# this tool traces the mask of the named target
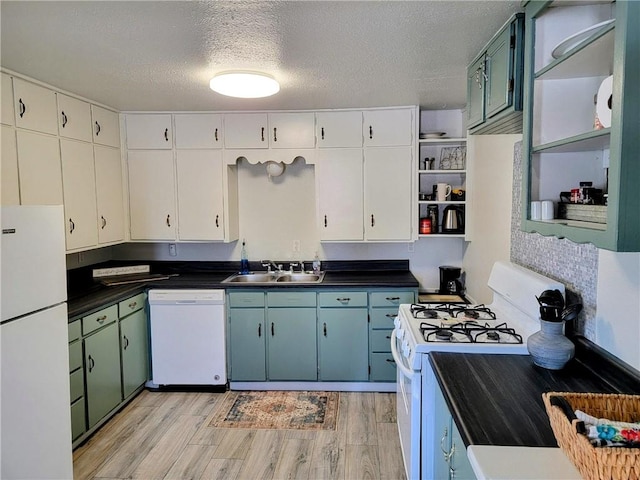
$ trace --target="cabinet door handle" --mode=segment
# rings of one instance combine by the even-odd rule
[[[96,318],[96,321],[100,324],[102,325],[105,321],[107,319],[107,315],[103,315],[101,316]]]
[[[265,139],[264,136],[264,132],[265,128],[263,126],[261,129],[261,140],[263,143]]]
[[[258,324],[258,337],[261,337],[261,324]]]
[[[218,136],[218,128],[215,129],[214,137],[216,142],[218,142],[219,141]]]
[[[123,343],[125,343],[123,347],[124,351],[125,350],[127,349],[129,345],[129,341],[127,337],[125,336],[127,335],[123,335],[123,338],[125,342]]]
[[[375,221],[374,214],[371,214],[371,227],[374,227],[375,225]]]
[[[448,436],[448,430],[445,426],[445,428],[443,432],[443,436],[441,437],[440,446],[442,452],[445,460],[448,464],[450,458],[452,454],[452,451],[450,450],[447,452],[444,448],[444,443]]]
[[[166,223],[167,227],[171,227],[170,215],[168,214],[166,218]]]
[[[95,125],[95,133],[96,137],[98,136],[101,130],[101,126],[100,125],[96,120]]]
[[[324,323],[323,324],[323,333],[324,337],[327,337],[327,326],[326,322]]]
[[[391,318],[395,319],[397,316],[397,314],[386,314],[385,316],[389,318]]]
[[[168,133],[168,128],[165,128],[164,135],[165,141],[169,142]]]
[[[65,128],[67,123],[68,123],[68,119],[64,111],[61,111],[62,125],[63,128]]]
[[[327,215],[324,215],[324,227],[327,228],[328,223],[327,219]]]
[[[350,297],[340,297],[335,299],[341,303],[347,303],[351,300]]]
[[[274,328],[274,324],[272,321],[271,326],[271,334],[273,337],[275,333]]]
[[[324,140],[325,138],[324,127],[321,127],[321,139]]]
[[[137,305],[137,301],[134,301],[130,303],[129,302],[128,307],[131,309],[135,308]]]
[[[101,216],[101,229],[104,229],[106,227],[107,223],[106,218],[105,220],[104,216]]]
[[[399,301],[400,299],[400,297],[386,297],[385,299],[388,301],[395,302],[395,301]]]
[[[19,102],[19,116],[22,118],[26,112],[26,106],[20,97],[18,104]]]
[[[277,142],[277,129],[275,126],[273,130],[274,138],[274,142]]]
[[[74,232],[75,228],[75,224],[71,218],[69,218],[69,233],[72,234]]]
[[[391,358],[388,358],[384,360],[387,361],[385,362],[391,363],[395,365],[395,361]],[[389,338],[391,337],[386,337]]]
[[[92,358],[91,355],[88,356],[89,372],[91,372],[95,365],[95,362],[93,358]]]
[[[216,215],[215,222],[216,227],[219,228],[219,215]]]
[[[371,124],[369,127],[369,138],[372,139],[373,137],[373,130]]]

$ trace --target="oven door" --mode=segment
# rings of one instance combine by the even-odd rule
[[[401,448],[407,479],[412,480],[420,478],[420,451],[421,419],[421,376],[420,371],[414,371],[408,365],[407,360],[402,354],[401,346],[394,329],[391,336],[391,347],[393,358],[397,366],[397,396],[396,401],[397,419]]]

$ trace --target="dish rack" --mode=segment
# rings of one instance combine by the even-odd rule
[[[610,447],[593,447],[586,435],[579,433],[577,424],[581,422],[573,415],[573,411],[580,410],[594,417],[608,419],[613,421],[633,423],[640,421],[640,395],[580,393],[547,392],[542,395],[551,426],[559,446],[577,468],[583,478],[587,480],[640,480],[640,448]],[[561,406],[569,404],[571,412]]]

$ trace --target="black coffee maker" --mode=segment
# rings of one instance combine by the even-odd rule
[[[440,283],[439,294],[450,294],[461,295],[464,293],[461,278],[461,268],[450,266],[440,266]]]

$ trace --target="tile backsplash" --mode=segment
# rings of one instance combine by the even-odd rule
[[[577,244],[565,239],[546,237],[536,233],[527,233],[520,230],[521,223],[522,165],[522,142],[517,142],[514,147],[514,160],[511,231],[511,249],[510,256],[512,261],[546,276],[553,278],[565,284],[569,301],[580,301],[583,305],[583,310],[574,328],[590,340],[595,341],[595,326],[597,291],[598,249],[591,244]]]

